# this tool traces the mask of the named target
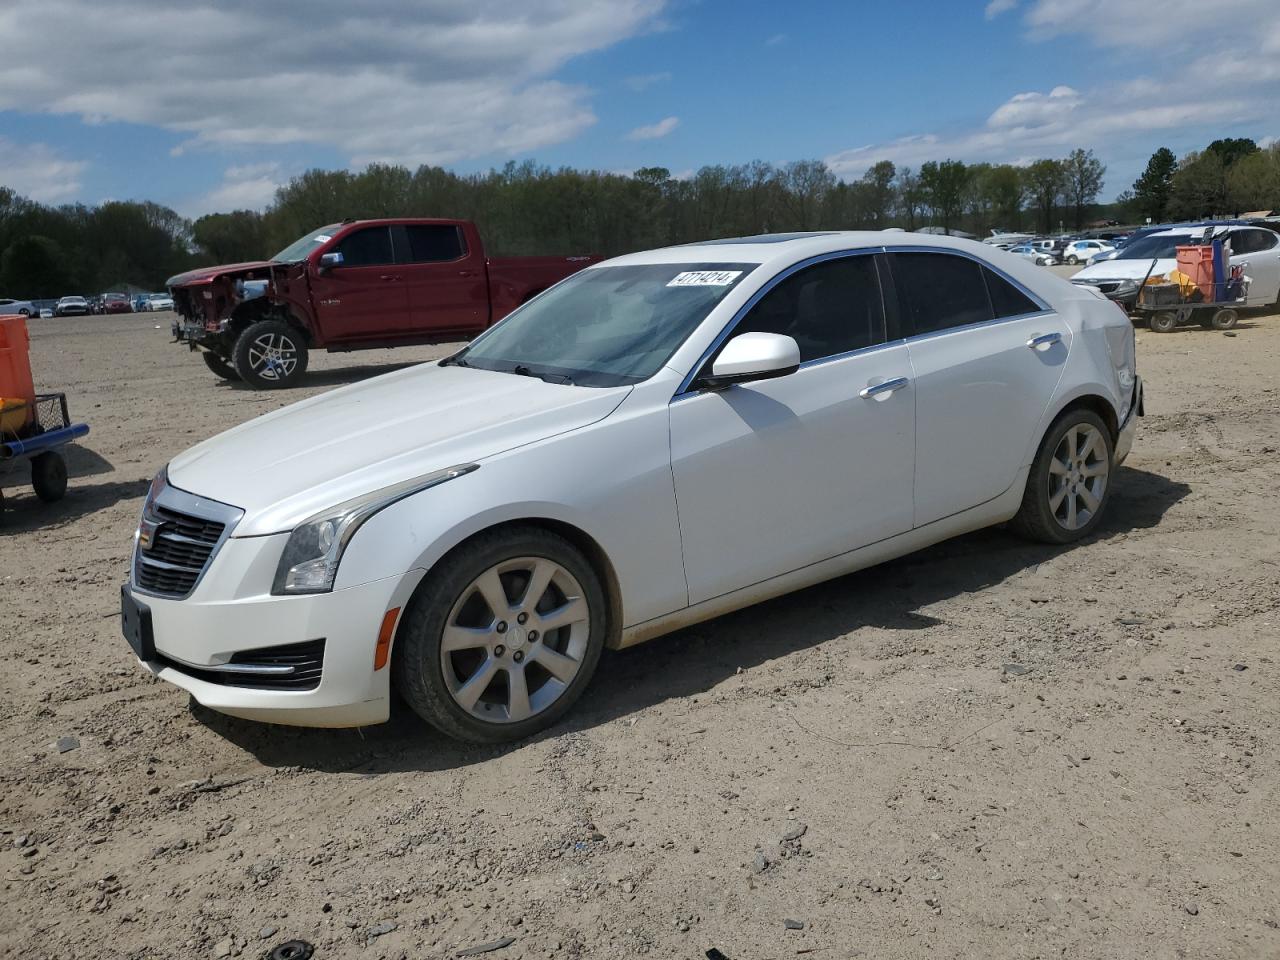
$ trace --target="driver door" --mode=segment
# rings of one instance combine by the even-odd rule
[[[319,327],[326,341],[339,344],[343,341],[373,339],[395,335],[409,313],[408,291],[401,268],[396,264],[390,229],[386,226],[374,226],[357,230],[345,236],[327,252],[340,252],[344,261],[321,274],[312,269],[310,287]]]
[[[912,529],[915,401],[909,355],[903,342],[887,342],[876,255],[854,254],[814,264],[788,275],[757,299],[731,335],[758,330],[792,336],[800,347],[802,367],[792,375],[733,386],[718,392],[693,390],[675,397],[670,408],[672,460],[690,602],[696,604]],[[714,354],[703,367],[709,373]]]

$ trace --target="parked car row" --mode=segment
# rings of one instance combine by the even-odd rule
[[[12,314],[27,317],[59,317],[85,315],[107,315],[140,312],[173,310],[173,298],[166,292],[144,294],[131,297],[127,293],[109,292],[93,297],[69,295],[56,300],[24,300],[0,297],[0,315]]]

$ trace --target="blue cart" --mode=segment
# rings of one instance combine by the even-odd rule
[[[64,497],[67,487],[67,467],[60,448],[89,433],[89,426],[83,423],[71,424],[65,393],[39,395],[35,398],[34,415],[25,426],[15,431],[0,431],[0,471],[19,460],[30,460],[32,486],[37,496],[44,502],[54,502]]]

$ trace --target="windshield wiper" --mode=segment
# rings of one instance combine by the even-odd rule
[[[470,363],[459,355],[455,355],[442,359],[439,363],[440,366],[456,366],[466,368],[471,366]]]
[[[518,364],[512,368],[511,372],[516,375],[522,376],[535,377],[549,383],[557,383],[567,385],[573,385],[572,379],[567,376],[548,373],[535,373],[528,365]]]

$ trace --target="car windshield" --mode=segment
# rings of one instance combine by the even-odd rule
[[[311,232],[288,246],[273,256],[271,260],[284,263],[298,262],[304,259],[314,250],[331,239],[334,231],[338,228],[339,224],[331,224]]]
[[[1119,260],[1142,259],[1166,259],[1176,257],[1176,246],[1190,243],[1192,238],[1190,234],[1176,234],[1174,235],[1151,235],[1130,242],[1121,250],[1115,259]]]
[[[552,382],[601,387],[638,383],[656,373],[717,304],[758,265],[747,263],[677,263],[596,267],[579,272],[516,311],[446,363],[540,377]]]

